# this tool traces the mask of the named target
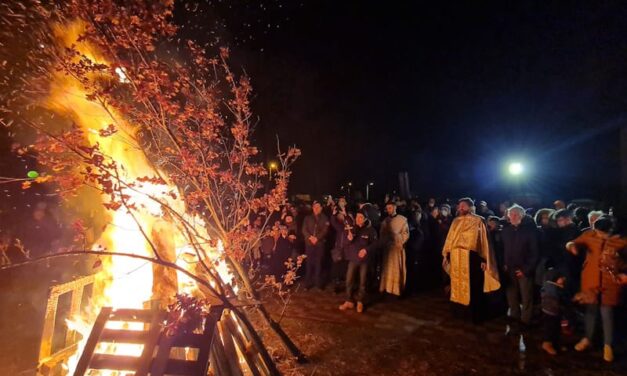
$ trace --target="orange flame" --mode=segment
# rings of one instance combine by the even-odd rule
[[[98,103],[88,100],[86,91],[77,79],[56,71],[51,82],[49,95],[44,102],[45,107],[72,120],[86,131],[90,144],[98,143],[103,153],[113,158],[119,165],[123,166],[126,180],[131,181],[143,176],[153,176],[155,171],[139,148],[128,141],[134,139],[134,128],[124,120],[123,116],[111,109],[105,109]],[[120,256],[103,259],[103,270],[96,279],[104,286],[102,291],[96,291],[90,308],[93,313],[87,317],[76,317],[68,321],[68,326],[83,335],[83,342],[76,353],[67,364],[68,372],[72,373],[98,311],[104,306],[116,308],[143,308],[153,297],[153,271],[149,262]],[[166,187],[145,183],[135,192],[129,192],[131,201],[146,209],[136,213],[135,218],[123,208],[112,213],[109,225],[96,243],[111,250],[153,257],[153,253],[141,232],[137,222],[145,229],[150,229],[158,219],[161,208],[159,204],[147,198],[146,194],[165,200],[180,213],[184,212],[184,202],[166,196],[165,192],[177,187]],[[93,61],[106,64],[107,60],[84,41],[76,42],[84,26],[80,21],[67,25],[58,25],[54,28],[56,37],[63,46],[76,45],[79,51]],[[171,229],[167,235],[173,239],[177,256],[176,264],[190,270],[198,260],[172,224]],[[141,356],[142,345],[109,345],[97,347],[96,352],[134,356]],[[223,281],[229,283],[233,278],[224,261],[216,256],[224,251],[221,241],[217,250],[205,250],[220,263],[216,269]],[[178,290],[189,294],[198,288],[192,279],[179,273]],[[141,323],[126,323],[116,322],[107,327],[114,329],[142,330]],[[120,132],[104,138],[99,131],[114,123]],[[115,71],[121,82],[129,82],[126,72],[119,68]],[[113,375],[115,371],[101,371],[98,375]],[[200,231],[204,232],[201,220],[195,220]]]

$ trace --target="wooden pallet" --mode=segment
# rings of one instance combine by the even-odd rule
[[[166,312],[155,310],[121,309],[115,310],[109,307],[104,307],[95,322],[91,333],[84,348],[73,376],[84,376],[89,369],[97,370],[102,369],[134,372],[134,376],[145,376],[149,374],[153,376],[171,375],[194,376],[207,374],[211,344],[217,321],[222,310],[208,316],[206,320],[203,334],[187,334],[175,336],[167,336],[162,330]],[[138,357],[95,353],[99,343],[134,344],[143,344],[142,354]],[[134,322],[144,323],[144,327],[148,326],[146,330],[108,329],[105,324],[111,321]],[[171,350],[177,348],[195,349],[196,360],[171,359]]]
[[[161,376],[165,375],[196,376],[216,375],[237,376],[248,374],[255,376],[271,376],[280,375],[275,365],[256,332],[249,331],[243,321],[247,318],[238,316],[232,311],[219,306],[214,306],[205,320],[201,333],[184,334],[169,336],[164,333],[162,324],[165,318],[165,312],[156,310],[140,310],[103,308],[96,320],[78,363],[74,376],[85,376],[90,369],[97,370],[102,369],[134,372],[134,376]],[[137,357],[95,353],[99,343],[113,343],[120,344],[140,344],[144,346],[141,356]],[[110,321],[134,322],[144,323],[144,331],[105,328]]]
[[[40,343],[40,347],[38,363],[38,370],[41,375],[49,376],[55,374],[55,369],[61,364],[67,362],[70,357],[77,351],[76,332],[68,328],[58,333],[55,333],[58,311],[58,307],[59,297],[67,293],[71,294],[71,306],[65,317],[75,317],[81,314],[83,295],[86,288],[94,283],[95,279],[95,275],[90,275],[50,287],[47,303],[43,329]],[[63,336],[64,347],[53,352],[52,343],[56,340],[56,336]]]

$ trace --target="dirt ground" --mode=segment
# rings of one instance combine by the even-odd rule
[[[601,346],[597,345],[593,351],[581,355],[571,349],[579,336],[564,338],[565,351],[553,358],[540,351],[540,328],[535,328],[528,334],[522,336],[525,351],[521,351],[521,339],[521,335],[506,335],[507,319],[501,316],[478,326],[451,317],[448,302],[441,291],[424,292],[402,300],[376,301],[362,314],[338,311],[344,297],[328,291],[296,289],[280,322],[285,331],[307,356],[309,362],[303,365],[297,364],[287,356],[285,349],[267,329],[261,331],[268,348],[285,376],[307,375],[451,375],[596,375],[627,375],[626,315],[617,312],[615,320],[622,337],[617,337],[616,360],[612,365],[602,361]],[[39,338],[42,330],[47,285],[35,282],[42,278],[31,278],[39,273],[31,272],[18,275],[1,274],[0,279],[0,376],[18,376],[20,370],[33,369],[36,364]],[[269,306],[274,318],[278,320],[284,307],[273,297]],[[257,324],[260,329],[266,326]]]
[[[281,359],[280,368],[287,375],[548,375],[627,375],[627,354],[624,337],[615,349],[616,362],[607,365],[602,359],[602,347],[598,344],[593,351],[581,354],[572,349],[574,343],[579,339],[578,335],[563,338],[564,350],[555,357],[548,356],[540,349],[541,339],[539,326],[522,335],[518,332],[506,334],[509,322],[504,316],[476,326],[470,323],[452,318],[447,300],[440,291],[423,293],[401,300],[386,300],[375,302],[362,314],[338,311],[343,296],[329,291],[296,291],[281,320],[281,325],[310,360],[306,365],[298,365],[285,359],[285,351],[265,333],[272,354]],[[275,319],[279,317],[283,307],[278,303],[272,306]]]

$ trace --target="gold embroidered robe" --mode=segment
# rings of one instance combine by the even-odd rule
[[[450,269],[449,273],[451,278],[451,301],[464,305],[470,305],[470,252],[477,252],[487,265],[485,272],[483,291],[488,292],[499,290],[500,285],[496,263],[496,260],[489,244],[487,236],[487,229],[482,217],[472,214],[461,216],[454,218],[443,248],[442,254],[445,259],[450,253]]]

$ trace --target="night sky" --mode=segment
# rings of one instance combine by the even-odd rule
[[[424,200],[429,196],[456,198],[465,194],[494,203],[520,191],[538,195],[547,202],[559,198],[569,199],[588,197],[616,203],[620,192],[620,156],[619,133],[627,119],[627,6],[623,1],[533,2],[472,1],[443,4],[413,1],[380,1],[273,0],[265,1],[176,1],[175,22],[181,26],[181,35],[207,45],[214,53],[220,45],[231,47],[233,68],[250,74],[254,88],[253,110],[259,119],[255,137],[269,163],[275,153],[277,134],[283,146],[295,144],[304,152],[295,167],[290,193],[337,194],[341,186],[353,181],[353,192],[372,180],[376,197],[398,189],[398,171],[408,171],[412,192]],[[507,162],[520,159],[528,169],[518,181],[512,181],[504,171]],[[6,170],[12,162],[9,157],[3,165]]]
[[[625,121],[627,54],[627,7],[622,1],[568,2],[451,2],[447,5],[413,1],[271,1],[263,2],[213,1],[177,15],[191,37],[206,40],[231,46],[236,63],[252,77],[256,94],[253,107],[260,119],[256,137],[266,153],[273,153],[276,134],[284,144],[298,144],[304,155],[295,167],[292,192],[336,193],[341,185],[352,180],[357,187],[374,180],[378,195],[396,188],[398,171],[409,171],[413,192],[420,195],[463,195],[501,197],[518,189],[539,194],[547,199],[585,197],[614,198],[618,191],[619,157],[618,131]],[[528,173],[515,186],[504,178],[503,165],[514,157],[525,161]]]

